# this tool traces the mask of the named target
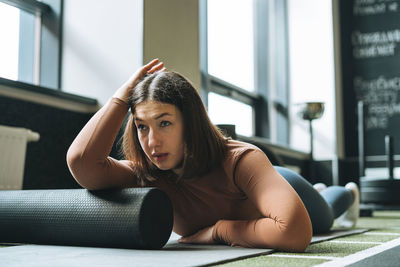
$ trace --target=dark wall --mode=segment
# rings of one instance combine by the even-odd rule
[[[400,154],[400,105],[400,0],[379,1],[339,0],[340,49],[342,86],[342,117],[344,133],[344,158],[338,162],[340,185],[350,181],[358,182],[360,174],[358,161],[359,157],[358,136],[358,101],[362,101],[366,107],[364,121],[364,134],[365,138],[364,152],[367,157],[366,167],[371,167],[383,163],[382,159],[372,158],[367,156],[385,156],[385,135],[392,135],[394,142],[394,154]]]
[[[75,137],[93,114],[75,112],[52,107],[6,97],[0,95],[0,105],[1,109],[0,124],[9,126],[22,127],[30,129],[40,134],[40,140],[37,142],[32,142],[28,143],[26,157],[23,188],[26,189],[75,188],[79,187],[69,172],[66,162],[66,153],[69,146]]]
[[[345,153],[347,157],[358,157],[357,128],[357,102],[361,100],[367,105],[365,130],[367,142],[365,148],[366,155],[385,155],[384,140],[385,135],[392,135],[396,143],[400,143],[400,96],[400,0],[384,1],[372,1],[340,0],[340,36],[341,44],[343,112]],[[400,145],[394,147],[395,154],[400,154]]]

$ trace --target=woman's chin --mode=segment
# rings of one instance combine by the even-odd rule
[[[183,165],[181,161],[179,164],[167,164],[167,162],[162,163],[158,162],[153,162],[153,165],[157,167],[159,170],[166,171],[170,170],[177,174],[178,176],[183,170]]]
[[[171,168],[164,168],[158,167],[159,170],[166,171],[171,170]]]
[[[181,167],[175,167],[163,166],[157,165],[155,164],[158,169],[163,171],[167,171],[170,170],[174,172],[175,174],[180,175],[183,170],[183,168]]]
[[[158,169],[164,171],[170,170],[173,168],[168,166],[158,164],[154,164]]]

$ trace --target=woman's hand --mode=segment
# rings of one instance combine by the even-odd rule
[[[212,237],[214,226],[210,226],[203,229],[192,235],[180,238],[178,241],[180,243],[203,244],[214,244],[216,243],[213,239]]]
[[[119,98],[123,101],[128,104],[128,102],[129,96],[133,88],[137,85],[140,80],[144,75],[152,73],[156,71],[162,71],[166,70],[164,67],[164,63],[159,61],[158,59],[154,59],[146,65],[143,66],[136,71],[118,90],[114,93],[113,97]]]

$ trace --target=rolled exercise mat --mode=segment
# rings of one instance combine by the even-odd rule
[[[19,243],[86,246],[149,249],[158,249],[163,247],[168,240],[172,231],[173,221],[173,213],[171,201],[164,192],[155,188],[130,188],[128,189],[89,191],[85,189],[30,190],[0,191],[0,242],[7,243]]]

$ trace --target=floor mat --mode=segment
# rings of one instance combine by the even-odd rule
[[[368,231],[367,229],[356,229],[348,230],[340,229],[336,229],[329,232],[329,233],[313,236],[311,243],[315,243],[324,241],[332,239],[349,235],[357,234],[362,233]]]
[[[272,253],[273,249],[257,249],[239,248],[222,245],[198,245],[180,244],[176,241],[180,236],[172,235],[166,246],[161,250],[142,250],[120,249],[81,247],[63,246],[29,245],[12,246],[0,248],[0,266],[97,266],[95,267],[107,266],[204,266],[212,264],[222,263],[243,258],[253,257]],[[354,229],[352,230],[339,230],[333,231],[328,234],[313,237],[312,243],[318,242],[344,236],[365,232],[367,230],[361,229]]]

